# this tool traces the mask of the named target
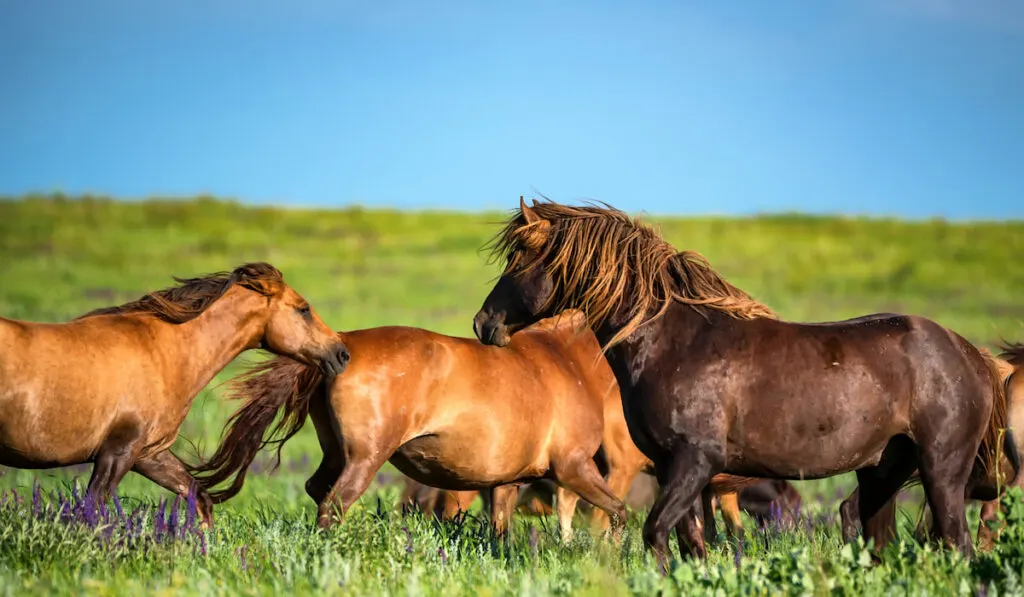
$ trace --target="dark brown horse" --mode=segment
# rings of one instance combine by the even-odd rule
[[[243,350],[260,347],[323,368],[329,376],[342,372],[348,357],[344,346],[298,294],[285,284],[279,271],[266,263],[253,263],[230,272],[179,281],[179,286],[150,293],[129,304],[96,310],[64,324],[31,323],[0,318],[0,464],[22,468],[46,468],[95,462],[87,491],[101,501],[113,493],[123,476],[131,469],[173,492],[185,497],[194,481],[181,461],[169,451],[196,394]],[[212,521],[212,506],[207,494],[198,494],[199,513],[206,524]]]
[[[306,492],[318,503],[318,526],[336,524],[369,485],[379,468],[389,459],[402,473],[424,484],[450,490],[489,490],[492,494],[492,518],[498,533],[504,532],[516,502],[516,483],[550,477],[559,485],[559,518],[564,533],[570,528],[572,510],[562,511],[580,496],[609,514],[616,535],[625,522],[626,511],[620,499],[607,485],[592,459],[603,441],[605,402],[614,402],[615,381],[580,313],[538,322],[522,332],[507,350],[486,346],[473,339],[456,338],[414,328],[384,327],[338,334],[353,355],[344,375],[326,381],[318,370],[285,358],[272,359],[236,381],[235,390],[247,402],[232,418],[224,441],[206,464],[194,470],[206,490],[235,477],[227,488],[211,492],[215,501],[227,500],[243,487],[245,471],[259,450],[270,443],[263,436],[281,409],[285,416],[270,435],[283,432],[282,442],[299,430],[310,413],[323,451],[322,463],[306,484]]]
[[[977,456],[990,468],[999,462],[1000,446],[1014,450],[1013,441],[999,441],[1005,427],[1005,392],[994,363],[956,333],[922,317],[879,314],[836,323],[802,324],[778,321],[772,311],[723,279],[699,253],[677,251],[652,229],[611,208],[524,202],[495,240],[494,253],[505,261],[506,268],[474,320],[474,331],[484,343],[505,347],[521,327],[569,308],[585,311],[619,383],[628,429],[636,445],[654,462],[661,491],[644,526],[644,537],[664,566],[668,553],[668,534],[675,529],[683,545],[699,526],[698,497],[714,475],[722,472],[757,477],[810,480],[856,470],[861,491],[859,513],[867,533],[881,546],[888,539],[880,512],[916,468],[920,472],[939,536],[969,555],[972,551],[963,500]],[[704,557],[704,545],[690,541],[687,551]]]

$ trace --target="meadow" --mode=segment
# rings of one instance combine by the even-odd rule
[[[590,536],[582,514],[572,544],[559,545],[554,518],[518,517],[509,543],[494,540],[476,511],[461,522],[445,523],[398,508],[397,473],[388,465],[340,529],[313,530],[314,507],[302,487],[319,460],[319,448],[310,427],[286,445],[279,469],[262,459],[239,496],[216,509],[216,529],[204,533],[195,528],[194,509],[131,472],[121,485],[118,502],[93,515],[81,494],[90,466],[50,471],[0,470],[0,594],[192,595],[363,594],[421,595],[678,594],[842,594],[853,595],[1024,594],[1024,531],[1021,524],[1007,532],[995,550],[968,561],[934,546],[919,546],[910,536],[920,505],[912,494],[902,503],[900,539],[873,566],[864,545],[842,545],[835,507],[852,487],[851,476],[797,484],[804,497],[802,516],[756,529],[750,519],[744,543],[722,542],[705,563],[681,562],[663,578],[639,538],[644,512],[632,512],[624,541],[618,546]],[[326,210],[255,207],[209,198],[120,202],[98,197],[32,196],[0,199],[0,316],[41,321],[64,321],[95,307],[125,302],[172,283],[171,276],[194,276],[261,259],[275,264],[333,328],[343,330],[399,324],[470,337],[471,320],[499,270],[479,249],[497,229],[503,213],[405,212],[354,207]],[[990,348],[1001,338],[1024,341],[1024,222],[978,223],[774,215],[744,218],[649,218],[677,248],[700,250],[724,276],[791,320],[822,321],[884,311],[923,314]],[[237,361],[198,396],[175,451],[187,459],[211,452],[234,405],[221,399],[221,385],[245,365]],[[1015,507],[1009,515],[1024,523],[1024,508]]]

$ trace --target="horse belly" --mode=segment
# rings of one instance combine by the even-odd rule
[[[749,421],[747,426],[734,426],[730,438],[730,446],[727,470],[734,474],[799,479],[823,478],[878,464],[882,454],[891,439],[906,430],[888,413],[830,413],[815,409],[808,409],[799,413],[770,416],[763,413]]]
[[[465,490],[486,488],[521,480],[527,480],[542,477],[548,468],[544,458],[535,453],[537,443],[506,445],[502,442],[488,441],[496,438],[485,433],[442,433],[418,437],[403,444],[390,460],[404,474],[424,484],[450,490]]]
[[[90,460],[98,447],[109,424],[109,418],[112,408],[99,408],[96,403],[81,400],[83,394],[76,394],[59,382],[44,383],[38,380],[19,384],[15,383],[13,388],[5,379],[0,390],[0,464],[22,468],[46,468],[84,463]]]

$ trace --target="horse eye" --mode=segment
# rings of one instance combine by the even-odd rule
[[[310,307],[309,305],[304,305],[296,309],[300,315],[305,316],[303,317],[309,316],[311,312]]]

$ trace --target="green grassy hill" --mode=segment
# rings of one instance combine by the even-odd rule
[[[192,276],[230,268],[247,261],[266,260],[281,268],[288,282],[308,298],[328,324],[339,330],[397,324],[424,327],[453,335],[471,335],[471,320],[499,270],[478,250],[498,228],[502,213],[406,212],[368,209],[308,210],[251,207],[216,200],[121,202],[97,198],[32,197],[0,200],[0,316],[41,321],[63,321],[96,307],[125,302],[147,291],[172,284],[171,275]],[[700,250],[728,279],[792,320],[835,320],[880,311],[915,313],[933,318],[980,344],[991,345],[1000,338],[1024,340],[1024,222],[984,223],[913,222],[786,215],[748,218],[650,218],[677,248]],[[286,470],[275,476],[254,476],[240,497],[217,511],[244,517],[255,508],[262,518],[283,512],[307,526],[313,510],[301,488],[320,456],[310,428],[285,447]],[[65,574],[33,562],[39,553],[6,544],[0,537],[1,558],[36,589],[83,581],[96,564],[87,559]],[[199,397],[182,434],[209,449],[232,406],[219,402],[217,385],[238,369],[236,364]],[[64,486],[75,472],[7,471],[0,479],[0,489],[29,488],[38,476],[47,488]],[[148,499],[165,494],[130,474],[121,493]],[[117,573],[100,568],[96,578],[118,578]]]

